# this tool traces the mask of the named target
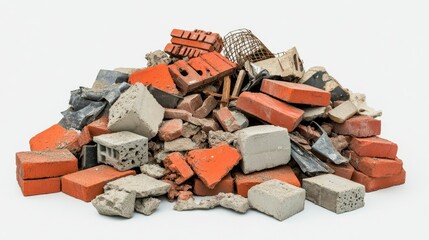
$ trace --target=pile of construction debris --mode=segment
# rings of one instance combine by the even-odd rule
[[[377,119],[382,113],[368,106],[363,94],[353,92],[343,87],[322,67],[313,67],[306,70],[296,48],[278,54],[272,53],[250,30],[242,29],[228,33],[223,39],[219,34],[200,30],[189,31],[173,29],[171,33],[172,38],[163,51],[158,50],[147,54],[148,68],[119,68],[112,70],[100,70],[91,88],[81,87],[71,92],[69,106],[58,123],[31,138],[29,151],[16,153],[17,179],[24,196],[61,192],[93,204],[100,214],[131,218],[135,211],[149,216],[157,209],[163,196],[175,203],[174,210],[210,209],[219,206],[243,213],[252,208],[282,220],[302,211],[306,199],[334,212],[341,213],[364,207],[364,193],[405,183],[405,174],[401,160],[397,158],[397,145],[380,137],[381,121]],[[194,195],[202,197],[200,201],[195,200]]]

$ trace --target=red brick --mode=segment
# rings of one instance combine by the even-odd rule
[[[346,157],[350,157],[350,162],[353,167],[368,176],[373,177],[386,177],[399,174],[402,170],[403,165],[402,160],[397,158],[393,159],[389,159],[369,157],[361,157],[352,151],[346,151],[345,153]]]
[[[107,128],[108,124],[108,116],[104,116],[94,121],[87,126],[90,133],[92,137],[110,133],[112,132]]]
[[[349,146],[349,149],[354,151],[357,154],[362,157],[374,157],[394,159],[395,160],[398,148],[397,144],[382,138],[376,137],[371,137],[369,138],[352,138],[351,142]]]
[[[354,172],[351,180],[359,183],[365,186],[365,188],[366,192],[370,192],[389,187],[402,184],[405,183],[406,176],[406,172],[402,168],[402,170],[399,174],[386,177],[376,178],[368,176],[361,172],[356,170]]]
[[[85,145],[92,141],[92,137],[89,131],[89,130],[88,126],[86,126],[80,131],[78,139],[78,143],[80,148],[84,145]]]
[[[183,132],[183,121],[180,119],[171,119],[173,120],[164,121],[161,125],[158,132],[158,136],[160,140],[165,141],[171,141],[181,136]]]
[[[355,116],[340,124],[334,123],[333,131],[338,134],[344,135],[348,135],[356,137],[370,137],[380,135],[381,131],[381,121],[368,116]]]
[[[173,37],[171,40],[171,43],[178,45],[182,45],[194,48],[202,49],[208,51],[214,51],[214,46],[208,43],[201,42],[193,40],[190,40]]]
[[[213,110],[217,106],[218,102],[215,98],[214,96],[208,96],[203,102],[203,103],[200,108],[197,109],[193,114],[194,117],[199,118],[204,118],[210,114]]]
[[[227,174],[220,182],[216,184],[216,186],[212,189],[209,188],[205,186],[205,185],[200,179],[196,178],[195,177],[193,191],[195,195],[202,196],[212,196],[216,195],[221,192],[226,193],[234,193],[234,181],[230,174]]]
[[[56,124],[31,138],[30,141],[30,149],[33,151],[51,150],[58,149],[69,149],[72,153],[76,153],[80,151],[82,144],[82,140],[79,132],[73,129],[68,130],[57,124]]]
[[[244,92],[240,94],[240,95],[237,101],[237,108],[244,112],[248,113],[265,121],[274,125],[280,126],[288,129],[289,132],[293,131],[296,127],[301,122],[304,112],[303,110],[297,108],[275,99],[265,94],[261,93]]]
[[[101,165],[66,175],[61,178],[62,191],[67,194],[74,197],[82,200],[88,202],[92,200],[98,195],[103,193],[103,188],[106,183],[112,181],[116,179],[130,175],[135,175],[135,171],[131,170],[126,171],[122,172],[118,171],[112,167],[104,165]]]
[[[270,169],[245,175],[239,171],[235,175],[235,182],[237,193],[238,194],[244,197],[247,197],[248,190],[252,187],[263,182],[275,179],[291,184],[298,187],[302,187],[298,179],[292,169],[288,166],[282,166]]]
[[[213,189],[216,185],[223,177],[227,175],[232,168],[241,160],[241,156],[238,150],[225,144],[220,145],[210,149],[203,149],[193,150],[189,152],[186,157],[186,160],[198,176],[208,188]]]
[[[16,153],[16,161],[17,171],[19,175],[22,179],[35,179],[61,176],[78,171],[78,161],[76,157],[67,149],[60,149],[58,150],[39,151],[25,152],[20,152]]]
[[[166,64],[161,64],[154,66],[150,67],[137,71],[133,73],[129,76],[129,83],[134,84],[139,82],[146,86],[150,85],[166,92],[173,94],[177,94],[179,93],[173,80]]]
[[[170,154],[165,158],[164,163],[167,168],[173,172],[177,173],[180,177],[175,180],[176,184],[181,184],[190,178],[194,175],[194,173],[180,152],[175,152]]]
[[[17,173],[16,177],[19,185],[24,196],[29,196],[42,194],[46,194],[60,192],[61,190],[61,182],[60,177],[45,178],[39,179],[35,179],[25,180],[21,178],[20,174]]]
[[[214,76],[218,75],[220,72],[213,68],[210,64],[205,61],[200,57],[190,59],[187,63],[201,76],[202,79],[209,79]]]
[[[192,116],[193,115],[189,112],[185,110],[177,109],[165,108],[164,115],[164,119],[180,119],[185,121],[189,121],[189,120]]]
[[[219,53],[217,52],[212,52],[201,55],[201,58],[216,70],[216,71],[221,72],[226,72],[230,73],[234,70],[233,69],[237,67],[237,65]],[[228,75],[230,74],[226,74],[224,75]]]
[[[192,95],[185,96],[181,102],[177,105],[176,109],[180,109],[185,110],[193,114],[196,110],[202,106],[203,102],[203,101],[200,94],[190,94]]]
[[[326,106],[330,105],[330,99],[331,95],[329,92],[307,85],[303,84],[272,80],[264,79],[261,86],[261,91],[265,93],[289,103],[304,104],[312,105],[317,106]]]
[[[319,132],[315,130],[312,126],[310,126],[300,125],[302,124],[298,125],[296,129],[299,133],[300,134],[307,140],[312,140],[316,141],[321,136]]]
[[[214,113],[214,115],[221,125],[225,131],[229,132],[233,132],[240,129],[240,127],[236,120],[230,111],[227,107],[222,107]]]
[[[354,171],[355,171],[354,167],[349,163],[340,164],[338,165],[333,163],[329,161],[328,161],[325,163],[335,171],[334,174],[341,177],[348,179],[351,179]]]
[[[207,133],[210,131],[214,131],[221,130],[220,126],[218,124],[214,119],[210,118],[204,118],[200,119],[194,118],[192,120],[200,124],[202,129],[202,130]]]

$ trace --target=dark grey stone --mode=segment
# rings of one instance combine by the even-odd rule
[[[167,92],[161,90],[150,85],[147,87],[149,91],[154,97],[161,106],[165,108],[176,108],[177,105],[179,101],[183,99],[183,97],[177,95],[171,94]]]

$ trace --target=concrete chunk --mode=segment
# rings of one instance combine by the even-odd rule
[[[149,139],[153,138],[157,133],[162,120],[164,116],[164,109],[157,101],[143,84],[139,83],[136,83],[123,93],[110,109],[109,116],[108,128],[114,132],[123,131],[130,131],[146,137]]]
[[[331,174],[327,174],[303,179],[302,187],[306,190],[307,194],[306,199],[316,204],[336,213],[342,213],[354,210],[364,206],[365,187],[362,185],[341,177]]]
[[[356,114],[358,109],[356,107],[350,100],[344,102],[338,106],[329,111],[328,114],[329,118],[333,121],[338,123],[342,123]]]
[[[162,201],[156,198],[148,197],[150,198],[146,198],[136,199],[135,206],[135,211],[143,214],[147,216],[151,215],[159,206],[161,202]]]
[[[372,118],[378,117],[382,115],[382,111],[378,110],[376,110],[368,105],[366,102],[366,98],[365,94],[357,93],[350,93],[350,100],[356,107],[358,111],[356,112],[360,115],[374,117]]]
[[[169,152],[177,152],[193,150],[198,148],[198,145],[190,139],[188,138],[179,138],[172,141],[166,142],[164,144],[164,151]]]
[[[92,205],[97,209],[98,213],[102,215],[113,216],[120,216],[126,218],[130,218],[133,216],[135,203],[136,193],[133,191],[129,192],[116,190],[111,190],[97,196],[94,200],[91,201]]]
[[[231,193],[219,193],[217,196],[221,199],[219,203],[222,207],[229,209],[231,209],[237,212],[244,213],[248,211],[250,207],[249,203],[247,198],[242,197],[242,196]]]
[[[304,113],[303,118],[304,121],[312,121],[317,118],[320,117],[326,117],[327,115],[327,110],[329,110],[332,108],[329,106],[327,107],[311,107],[304,109]]]
[[[220,205],[219,200],[216,196],[208,196],[210,197],[206,197],[202,198],[200,202],[198,203],[192,198],[190,198],[186,200],[182,200],[178,199],[174,207],[174,210],[178,211],[182,211],[200,209],[211,209],[216,207]]]
[[[131,132],[124,131],[120,132],[100,135],[93,138],[93,141],[98,144],[97,150],[97,154],[98,162],[107,164],[112,166],[116,168],[117,170],[122,171],[128,170],[132,168],[140,166],[148,162],[148,139],[144,137]]]
[[[251,188],[248,193],[248,199],[252,208],[254,208],[281,221],[282,221],[298,213],[304,209],[305,195],[305,190],[284,182],[274,179],[257,185]]]
[[[215,147],[221,144],[226,143],[230,145],[236,140],[237,140],[237,136],[235,133],[225,132],[221,130],[217,130],[219,131],[209,131],[208,138],[208,142],[210,147]]]
[[[262,125],[250,127],[237,131],[238,140],[237,141],[237,145],[243,157],[243,159],[240,164],[241,168],[245,174],[287,164],[290,159],[291,149],[289,137],[287,129],[281,127],[270,125]]]
[[[136,192],[136,198],[143,198],[153,196],[160,196],[166,194],[170,188],[169,184],[159,180],[155,179],[144,174],[141,174],[133,176],[129,176],[112,181],[108,183],[104,186],[105,191],[113,189],[129,192]]]
[[[164,176],[166,170],[157,164],[145,164],[141,166],[140,167],[141,172],[151,177],[158,179]]]

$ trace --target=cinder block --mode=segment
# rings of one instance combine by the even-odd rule
[[[238,194],[244,197],[248,197],[248,192],[250,188],[256,185],[270,180],[275,179],[291,184],[298,187],[302,187],[298,179],[292,169],[288,166],[280,166],[278,167],[248,174],[243,174],[239,172],[235,173],[235,183],[236,189]]]
[[[22,179],[36,179],[52,177],[57,177],[61,176],[78,171],[78,163],[77,159],[69,150],[65,149],[60,149],[58,150],[37,151],[25,152],[20,152],[16,153],[16,160],[17,172]]]
[[[328,106],[330,103],[330,93],[326,91],[307,85],[303,84],[281,81],[272,80],[268,79],[263,79],[261,87],[261,91],[265,93],[289,103],[302,104],[317,106]]]
[[[240,164],[241,168],[245,174],[287,164],[289,162],[291,154],[291,148],[289,136],[287,129],[281,127],[270,125],[262,125],[245,128],[237,132],[238,139],[237,142],[237,146],[241,153],[243,158]]]
[[[332,174],[326,174],[303,179],[302,187],[307,191],[306,199],[316,204],[336,213],[342,213],[351,211],[363,207],[364,205],[365,187],[361,184],[349,180]]]
[[[251,188],[248,193],[248,199],[252,207],[268,215],[272,216],[278,220],[282,221],[300,212],[304,209],[305,195],[305,190],[284,182],[274,179],[257,185]]]
[[[164,109],[150,93],[144,85],[140,83],[136,83],[130,87],[127,91],[123,93],[110,109],[109,114],[109,120],[108,127],[112,132],[129,131],[146,137],[149,139],[153,138],[156,134],[164,116]]]
[[[265,121],[274,125],[280,126],[288,129],[289,132],[293,131],[297,125],[301,122],[304,112],[303,110],[297,108],[275,99],[265,94],[261,93],[244,92],[240,94],[237,103],[237,108],[243,112],[247,113]]]
[[[63,192],[69,195],[87,202],[89,202],[92,200],[98,195],[103,193],[103,188],[106,183],[113,180],[130,175],[135,175],[135,171],[132,170],[121,172],[109,166],[103,165],[98,166],[94,167],[66,175],[61,178],[61,184]]]
[[[284,78],[294,79],[298,79],[302,78],[304,74],[304,70],[302,61],[300,58],[296,48],[294,47],[289,49],[285,54],[279,57],[266,59],[261,61],[255,62],[254,64],[265,69],[269,71],[270,75],[278,75]]]
[[[98,144],[97,150],[97,154],[98,162],[107,164],[112,166],[120,171],[130,170],[129,169],[140,166],[148,162],[148,140],[146,137],[138,135],[131,132],[123,131],[114,133],[101,135],[94,137],[94,141]]]
[[[129,79],[129,83],[134,84],[138,82],[146,86],[151,85],[154,87],[169,93],[177,95],[179,93],[173,80],[168,69],[167,64],[161,64],[150,67],[137,71],[130,75]]]

